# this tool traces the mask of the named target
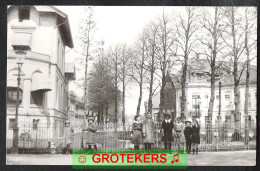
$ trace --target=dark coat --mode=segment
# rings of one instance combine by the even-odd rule
[[[142,142],[142,135],[143,137],[142,132],[142,128],[143,124],[140,122],[138,122],[134,121],[132,125],[132,128],[131,133],[133,134],[132,136],[131,143],[132,143],[136,145],[140,145]]]
[[[191,127],[187,127],[184,129],[184,133],[186,141],[187,144],[191,144],[192,128]]]
[[[191,142],[195,144],[200,144],[200,126],[195,127],[197,126],[192,126],[192,133]]]
[[[165,119],[162,123],[162,132],[163,136],[162,137],[162,141],[165,141],[163,142],[169,143],[173,141],[173,131],[172,133],[174,126],[174,124],[172,120],[171,119],[170,123],[167,122],[166,124]]]

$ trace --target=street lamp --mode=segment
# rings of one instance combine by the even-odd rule
[[[20,101],[20,89],[21,73],[21,68],[24,62],[25,58],[25,56],[27,53],[23,51],[16,51],[15,53],[20,57],[16,58],[18,59],[17,63],[18,67],[18,71],[17,84],[17,91],[16,108],[15,121],[13,131],[13,148],[12,152],[14,153],[18,153],[18,138],[19,134],[18,119],[19,99]]]

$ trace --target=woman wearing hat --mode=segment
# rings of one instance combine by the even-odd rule
[[[70,123],[68,119],[65,123],[65,131],[64,129],[65,137],[66,150],[66,154],[72,153],[71,152],[71,144],[73,143],[74,135],[74,131],[72,127],[71,128]]]
[[[172,120],[170,119],[170,115],[171,114],[168,113],[164,114],[164,116],[165,120],[162,123],[162,141],[164,141],[165,147],[165,149],[169,149],[170,154],[171,153],[171,149],[173,138],[173,132],[174,124]]]
[[[142,142],[142,127],[143,125],[141,121],[141,117],[140,115],[136,115],[134,119],[134,121],[132,125],[131,135],[132,139],[131,137],[131,143],[135,144],[134,145],[134,149],[137,150],[138,150],[140,145]]]
[[[193,122],[192,130],[192,134],[191,141],[193,149],[193,155],[195,152],[195,147],[196,149],[196,154],[198,154],[198,144],[200,144],[200,129],[199,120],[197,117]]]
[[[86,144],[87,147],[88,145],[88,149],[91,149],[92,144],[93,145],[95,150],[97,149],[96,142],[96,135],[97,127],[95,123],[94,122],[94,118],[90,117],[89,119],[88,117],[88,127],[83,128],[83,135],[86,140],[85,144]]]
[[[191,151],[191,139],[192,133],[191,122],[192,121],[188,120],[185,122],[185,126],[186,126],[184,130],[184,132],[186,143],[186,149],[188,152],[189,155]]]
[[[150,153],[151,147],[151,145],[154,144],[154,139],[155,127],[154,123],[152,119],[152,116],[149,112],[146,116],[146,120],[143,123],[142,131],[143,135],[144,139],[143,137],[143,142],[145,146],[145,150],[148,150]]]

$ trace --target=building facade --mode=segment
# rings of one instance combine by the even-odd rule
[[[210,84],[210,67],[207,61],[203,59],[194,59],[192,67],[188,68],[187,74],[186,91],[186,106],[185,115],[186,119],[199,117],[203,126],[208,118],[208,109],[211,91]],[[217,121],[220,113],[221,118],[221,122],[235,122],[237,119],[233,112],[234,110],[234,90],[233,75],[224,73],[222,74],[216,75],[215,90],[215,96],[212,120],[214,125]],[[251,66],[250,69],[249,92],[248,97],[248,118],[251,124],[256,124],[257,93],[257,71],[255,66]],[[174,85],[172,88],[175,89],[176,94],[176,110],[177,118],[181,113],[181,100],[182,96],[181,87],[181,70],[176,74],[171,74],[171,78]],[[245,82],[246,78],[246,69],[242,73],[239,86],[240,96],[240,109],[242,115],[238,116],[241,122],[242,126],[245,122],[245,92],[246,86]],[[160,97],[160,93],[156,93],[153,98],[153,108],[154,112],[159,110]],[[221,82],[220,90],[221,94],[219,97],[219,82]],[[221,101],[221,108],[219,114],[219,101]],[[221,97],[221,100],[218,98]]]
[[[73,42],[67,15],[61,11],[51,6],[9,6],[7,14],[7,26],[8,30],[7,35],[7,117],[7,124],[8,138],[12,138],[10,131],[15,120],[17,91],[17,80],[18,66],[17,61],[23,58],[23,62],[21,70],[20,101],[18,115],[19,137],[23,132],[23,125],[26,129],[26,124],[31,125],[35,119],[39,125],[45,125],[48,129],[48,137],[63,138],[64,121],[68,118],[68,82],[74,78],[74,73],[70,71],[67,72],[67,68],[65,64],[65,47],[73,48]]]

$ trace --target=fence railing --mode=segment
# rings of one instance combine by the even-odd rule
[[[242,150],[256,149],[256,125],[248,124],[244,126],[237,127],[235,123],[231,124],[222,123],[215,125],[207,124],[200,129],[200,143],[199,147],[200,151],[219,151]],[[60,149],[65,146],[64,128],[51,125],[47,123],[39,123],[37,128],[31,123],[19,123],[19,153],[49,153],[51,148]],[[131,144],[131,124],[117,124],[109,123],[107,124],[98,124],[98,131],[96,132],[97,144],[98,148],[106,150],[127,149],[133,148],[133,144]],[[160,124],[155,124],[155,133],[154,131],[155,144],[151,147],[156,148],[163,148],[164,146],[161,140],[162,136],[160,132],[161,127]],[[74,140],[72,146],[73,149],[77,149],[86,148],[86,144],[83,144],[82,133],[77,131],[74,136]],[[12,145],[13,131],[12,129],[7,129],[6,142],[7,140],[7,150],[11,149]],[[173,141],[173,148],[176,148],[176,145]],[[76,126],[76,128],[83,127],[80,125]]]

